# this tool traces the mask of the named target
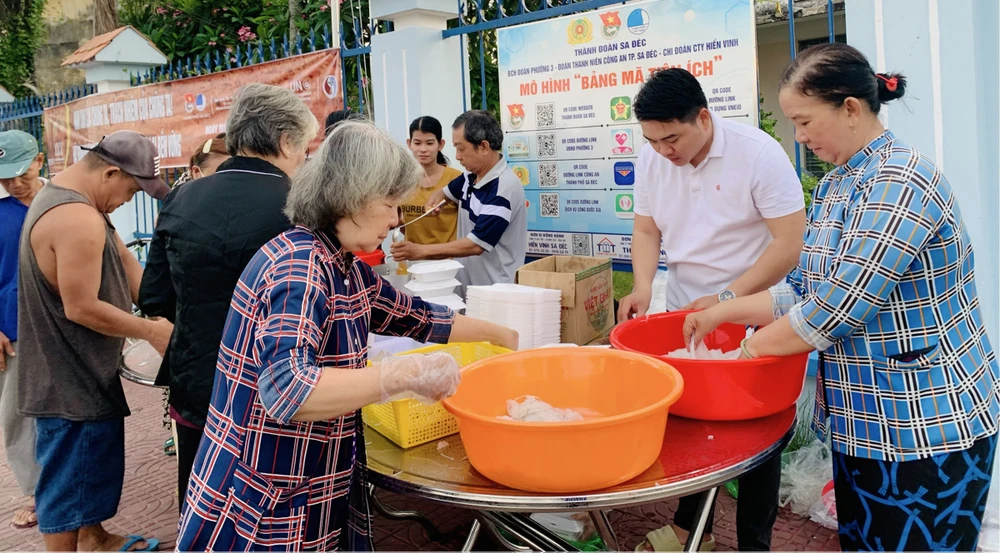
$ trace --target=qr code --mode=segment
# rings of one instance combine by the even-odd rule
[[[555,133],[542,133],[537,136],[538,150],[538,156],[542,158],[551,158],[556,156],[556,148]]]
[[[536,112],[536,124],[538,128],[552,128],[555,126],[554,103],[535,104]]]
[[[559,193],[544,193],[540,195],[540,213],[541,217],[555,218],[560,216],[559,205]]]
[[[591,256],[592,254],[591,248],[592,244],[591,236],[588,234],[572,234],[572,255],[579,256]]]
[[[558,180],[557,165],[554,163],[542,163],[538,165],[538,177],[539,187],[558,187]]]

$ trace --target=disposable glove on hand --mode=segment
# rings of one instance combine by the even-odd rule
[[[460,379],[460,370],[458,364],[450,354],[440,352],[423,355],[408,355],[400,357],[387,357],[379,362],[381,391],[382,402],[410,398],[416,399],[426,404],[431,404],[451,396],[456,392]]]

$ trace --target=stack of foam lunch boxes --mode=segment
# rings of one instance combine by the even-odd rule
[[[406,290],[412,294],[430,303],[447,306],[457,312],[465,309],[466,305],[462,298],[455,291],[462,284],[455,278],[463,266],[460,262],[453,260],[442,260],[415,263],[409,266],[407,270],[412,279],[405,285]]]

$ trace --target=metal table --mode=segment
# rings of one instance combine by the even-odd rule
[[[119,368],[119,373],[121,377],[131,382],[146,386],[155,387],[155,381],[162,359],[147,341],[130,341],[126,343]]]
[[[366,475],[370,483],[389,491],[474,510],[478,512],[464,550],[470,550],[480,530],[484,525],[509,548],[516,550],[570,551],[572,546],[528,517],[525,513],[589,511],[599,533],[610,550],[621,550],[604,510],[636,506],[702,493],[698,515],[686,548],[694,552],[701,541],[711,504],[720,486],[755,468],[772,455],[778,455],[795,433],[796,410],[793,406],[780,413],[766,418],[739,422],[712,422],[670,417],[666,427],[663,447],[657,461],[644,473],[630,481],[609,489],[572,495],[553,495],[519,491],[496,484],[478,473],[468,462],[459,434],[407,450],[402,449],[370,428],[365,429],[367,457]],[[515,537],[523,546],[511,543],[496,532],[498,528]],[[417,513],[393,513],[389,516],[419,518]],[[614,444],[593,444],[610,448]]]

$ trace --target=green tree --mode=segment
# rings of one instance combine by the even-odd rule
[[[0,61],[0,84],[16,97],[33,95],[34,54],[39,45],[43,35],[42,12],[45,0],[0,0]]]

